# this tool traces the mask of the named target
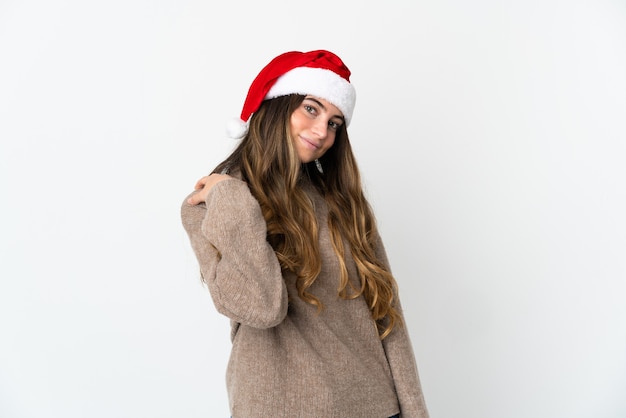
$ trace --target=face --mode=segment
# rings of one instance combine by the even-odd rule
[[[312,96],[306,96],[302,103],[292,114],[290,120],[290,124],[291,136],[294,143],[294,147],[302,163],[307,163],[319,158],[334,144],[336,133],[344,123],[343,113],[335,106],[326,100]]]

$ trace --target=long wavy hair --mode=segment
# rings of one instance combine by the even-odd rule
[[[394,327],[402,322],[396,306],[397,283],[391,273],[376,255],[378,235],[375,219],[371,208],[363,193],[360,174],[349,141],[345,124],[337,131],[334,145],[319,159],[323,167],[323,174],[318,171],[314,163],[300,163],[290,135],[290,117],[306,96],[288,95],[264,101],[251,118],[248,132],[231,154],[212,171],[219,173],[239,173],[259,203],[267,225],[267,238],[274,250],[282,268],[293,272],[297,275],[296,285],[299,297],[321,310],[323,306],[320,300],[308,290],[320,274],[322,264],[318,243],[318,227],[312,203],[300,185],[308,178],[326,200],[329,209],[328,224],[333,248],[338,258],[341,273],[337,294],[344,299],[354,299],[363,294],[382,339],[389,335]],[[345,262],[347,246],[356,265],[358,278],[350,280]]]

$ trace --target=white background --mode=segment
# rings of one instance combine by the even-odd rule
[[[235,145],[223,132],[227,120],[238,115],[250,82],[263,65],[284,50],[332,49],[351,67],[358,98],[350,134],[400,289],[432,418],[623,418],[626,414],[626,3],[617,0],[509,1],[481,0],[280,2],[276,1],[127,0],[89,1],[1,0],[0,5],[0,355],[0,418],[228,417],[224,375],[230,345],[227,320],[216,313],[206,289],[200,284],[196,262],[179,219],[179,205],[199,177],[209,172]]]

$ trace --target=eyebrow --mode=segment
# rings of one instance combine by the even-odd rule
[[[318,105],[324,110],[327,111],[328,109],[318,100],[314,97],[308,96],[306,96],[304,100],[309,100],[313,101]],[[342,116],[338,115],[334,115],[331,117],[335,117],[340,119],[345,122],[345,118]]]

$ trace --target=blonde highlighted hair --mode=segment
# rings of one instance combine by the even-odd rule
[[[305,98],[301,95],[290,95],[264,101],[251,118],[248,132],[230,156],[215,168],[213,172],[238,172],[258,201],[267,224],[267,239],[274,249],[282,268],[294,272],[297,276],[296,285],[299,297],[321,310],[323,306],[320,300],[308,291],[321,271],[321,263],[318,241],[318,227],[312,203],[299,184],[307,176],[324,197],[329,209],[328,223],[333,248],[338,257],[341,271],[338,293],[343,299],[354,299],[363,295],[379,331],[380,338],[385,339],[396,325],[401,324],[401,317],[397,309],[397,284],[384,262],[376,256],[376,246],[380,245],[374,215],[362,189],[360,176],[344,124],[337,132],[334,144],[319,160],[324,168],[323,175],[316,169],[314,163],[301,164],[290,138],[290,117]],[[357,280],[350,280],[345,262],[345,248],[348,248],[356,265],[358,276]]]

